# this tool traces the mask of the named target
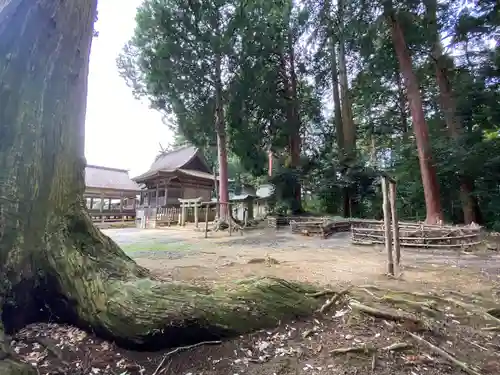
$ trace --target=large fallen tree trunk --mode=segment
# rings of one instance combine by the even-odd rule
[[[10,333],[31,322],[51,318],[88,328],[123,345],[149,348],[168,346],[240,333],[275,323],[282,318],[309,314],[318,307],[319,301],[306,295],[307,287],[275,279],[259,279],[237,282],[231,287],[211,290],[182,284],[160,282],[149,277],[148,272],[124,254],[116,244],[94,227],[83,206],[84,176],[84,126],[89,54],[96,11],[96,0],[0,0],[0,306],[2,321],[0,328],[0,374],[5,375],[34,373],[31,367],[13,361],[4,332]]]

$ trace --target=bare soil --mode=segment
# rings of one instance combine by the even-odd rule
[[[116,229],[104,231],[122,245],[130,255],[160,278],[208,285],[228,282],[251,276],[272,276],[313,283],[338,291],[352,287],[347,297],[306,321],[285,322],[275,329],[263,331],[219,343],[209,343],[196,347],[152,353],[127,351],[73,327],[49,323],[31,325],[18,333],[12,338],[15,352],[24,360],[36,366],[40,374],[192,375],[239,374],[259,375],[338,374],[459,374],[466,373],[425,345],[420,344],[410,333],[417,334],[470,366],[474,374],[500,374],[500,336],[492,327],[500,326],[494,315],[485,319],[484,311],[496,306],[500,308],[497,295],[500,265],[500,257],[494,252],[463,253],[455,251],[402,250],[402,275],[396,280],[385,276],[386,255],[380,247],[351,247],[348,234],[339,234],[327,240],[293,235],[266,229],[229,237],[227,233],[211,233],[208,239],[191,228],[178,230],[169,229],[155,230]],[[383,319],[355,311],[352,306],[353,301],[395,312],[406,311],[424,324],[424,328],[407,320]],[[397,306],[384,300],[387,293],[409,301]],[[399,292],[393,291],[432,293],[440,299]],[[409,347],[399,350],[386,349],[394,343],[405,343]],[[331,351],[341,348],[356,348],[353,352],[338,354]],[[331,302],[331,295],[317,297]],[[421,306],[432,306],[431,310],[420,311]],[[450,296],[458,300],[462,305],[450,302]],[[151,245],[148,251],[144,250],[144,243]]]

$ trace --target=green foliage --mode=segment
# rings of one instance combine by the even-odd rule
[[[390,173],[398,182],[398,207],[402,220],[422,220],[426,217],[419,163],[405,87],[380,2],[346,0],[340,13],[337,2],[326,0],[308,0],[299,4],[290,0],[271,1],[215,0],[205,1],[147,0],[138,12],[136,33],[119,61],[122,72],[138,95],[146,97],[173,122],[176,132],[213,155],[214,135],[214,89],[212,71],[215,53],[219,51],[224,57],[224,105],[230,152],[229,165],[230,177],[240,183],[258,184],[266,181],[267,153],[270,148],[278,160],[271,182],[276,185],[275,211],[285,212],[294,208],[294,186],[301,185],[307,210],[338,214],[344,210],[344,195],[349,194],[352,214],[361,217],[381,217],[381,194],[377,175],[380,170]],[[413,68],[419,81],[441,193],[441,202],[446,220],[456,222],[464,220],[458,187],[463,176],[473,182],[472,194],[479,205],[481,219],[487,226],[500,229],[500,105],[500,47],[498,43],[500,26],[498,2],[494,0],[479,1],[466,5],[449,0],[435,2],[428,0],[392,1],[413,60]],[[346,56],[354,121],[357,125],[356,152],[346,159],[335,141],[339,130],[335,125],[331,96],[333,88],[332,53],[340,35],[346,40]],[[436,31],[440,35],[444,53],[441,60],[451,87],[462,129],[459,138],[450,137],[440,104],[435,65],[431,56],[436,43]],[[300,165],[289,169],[289,139],[296,125],[290,111],[296,111],[299,121],[302,151]],[[289,87],[293,74],[297,82],[295,95],[290,95]],[[435,20],[428,10],[436,7]]]

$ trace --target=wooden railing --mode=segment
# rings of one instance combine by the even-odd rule
[[[135,209],[125,209],[121,210],[117,209],[108,210],[90,209],[88,211],[93,221],[100,222],[129,221],[135,220],[136,213]]]
[[[157,220],[157,224],[175,225],[179,224],[179,220],[181,212],[181,208],[178,206],[172,207],[158,207],[156,216]],[[194,223],[195,221],[194,207],[190,208],[186,208],[186,222],[190,223]],[[198,207],[198,222],[205,222],[206,210],[207,208],[204,206],[202,207]],[[208,218],[209,222],[215,220],[216,212],[213,207],[209,207]]]

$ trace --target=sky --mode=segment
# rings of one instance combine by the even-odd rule
[[[96,29],[100,34],[94,39],[90,57],[89,83],[87,101],[85,152],[88,164],[127,169],[131,177],[136,176],[146,171],[160,149],[160,144],[165,148],[172,140],[172,132],[163,124],[161,114],[154,110],[149,109],[147,101],[135,100],[131,89],[119,75],[116,63],[116,59],[125,43],[129,40],[133,33],[135,25],[135,13],[142,0],[104,0],[99,2]]]

